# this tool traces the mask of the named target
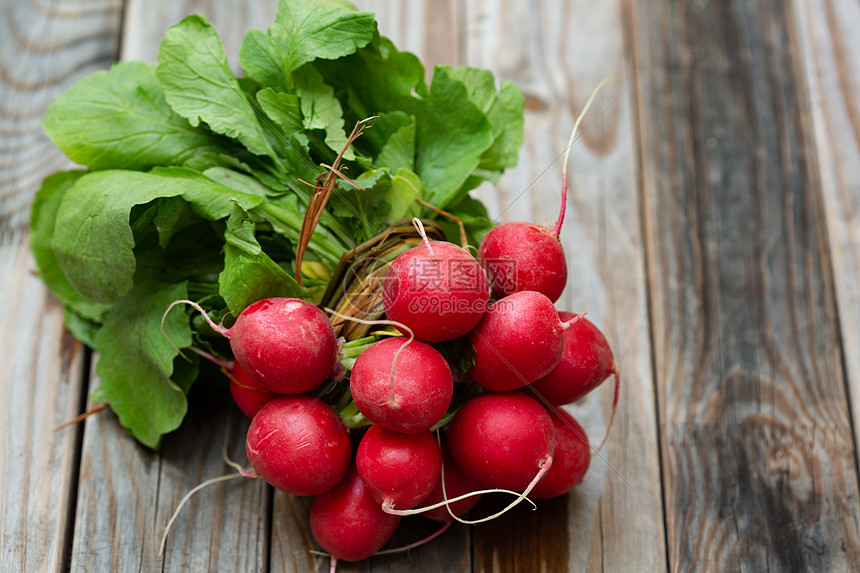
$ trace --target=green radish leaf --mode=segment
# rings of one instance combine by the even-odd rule
[[[306,130],[320,129],[325,131],[325,143],[332,150],[339,153],[347,141],[347,135],[344,130],[344,124],[343,111],[340,103],[334,95],[334,89],[327,85],[319,72],[311,66],[304,66],[293,73],[297,92],[299,97],[304,126]],[[344,158],[348,160],[355,159],[351,148],[344,153]]]
[[[100,379],[99,385],[92,395],[92,401],[108,402],[121,423],[142,443],[152,449],[158,446],[162,435],[178,428],[187,410],[187,402],[184,389],[171,380],[174,369],[174,360],[178,355],[176,347],[188,347],[192,342],[189,316],[183,308],[175,308],[165,317],[162,335],[162,318],[170,302],[187,298],[186,284],[166,285],[152,281],[137,285],[116,303],[104,317],[104,322],[95,339],[99,355],[96,372]],[[187,388],[189,373],[182,376]]]
[[[420,216],[421,206],[414,200],[421,197],[423,190],[423,183],[417,175],[407,169],[402,168],[397,170],[396,174],[391,180],[391,186],[385,196],[385,200],[391,207],[386,216],[385,221],[389,226],[402,218]]]
[[[285,56],[279,48],[278,42],[272,37],[271,32],[267,34],[259,30],[250,30],[243,40],[239,54],[240,63],[247,76],[255,80],[262,86],[268,86],[282,90],[290,88],[284,68],[285,62]]]
[[[465,66],[446,68],[451,77],[460,81],[467,89],[469,99],[486,115],[492,126],[494,143],[484,154],[479,165],[479,169],[490,171],[501,171],[505,168],[515,165],[518,161],[518,153],[523,141],[523,121],[524,97],[516,85],[508,81],[502,82],[498,91],[491,71]]]
[[[64,308],[64,324],[68,331],[78,340],[90,348],[95,348],[95,338],[101,326],[101,324],[85,317],[74,311],[69,305]]]
[[[64,274],[51,245],[56,230],[55,224],[62,200],[67,192],[85,173],[83,170],[82,171],[59,172],[46,178],[36,195],[32,209],[30,225],[31,232],[29,239],[32,252],[41,278],[45,284],[65,307],[83,320],[98,321],[108,307],[83,296],[72,286]]]
[[[191,15],[169,29],[161,43],[156,71],[158,79],[164,89],[166,100],[174,111],[185,118],[196,128],[202,120],[214,131],[239,141],[253,154],[270,157],[277,162],[276,154],[268,141],[255,112],[229,67],[222,43],[216,31],[206,19],[199,15]]]
[[[274,190],[261,183],[259,179],[231,169],[222,167],[213,167],[202,172],[206,177],[226,187],[242,193],[243,195],[260,197],[264,198],[275,194]],[[246,209],[251,207],[245,206]]]
[[[386,112],[397,112],[412,116],[417,115],[424,106],[427,95],[424,67],[415,55],[397,50],[388,38],[376,36],[374,41],[354,54],[334,61],[316,60],[313,66],[322,72],[328,84],[335,88],[337,93],[347,95],[344,106],[349,112],[348,120],[352,122],[374,115],[382,116]]]
[[[65,194],[59,207],[51,247],[59,266],[74,289],[81,295],[94,301],[107,304],[113,302],[132,288],[136,262],[133,250],[135,243],[129,219],[132,208],[137,205],[143,205],[159,198],[180,196],[190,203],[195,214],[210,220],[225,218],[231,212],[234,201],[248,209],[261,203],[264,198],[244,194],[223,186],[199,173],[183,167],[157,168],[153,173],[117,170],[98,171],[83,175]]]
[[[440,208],[444,208],[455,199],[460,188],[480,162],[482,155],[493,143],[492,127],[486,116],[469,98],[467,86],[450,75],[448,66],[437,66],[432,81],[426,109],[419,115],[417,130],[416,171],[424,183],[426,200]]]
[[[482,159],[481,168],[500,171],[518,164],[519,158],[519,152],[524,140],[524,110],[525,100],[522,92],[517,85],[509,81],[502,81],[500,85],[500,102],[502,111],[500,120],[496,120],[494,127],[501,124],[501,129],[495,128],[495,142]]]
[[[202,218],[212,221],[223,219],[229,216],[233,209],[234,202],[246,209],[251,209],[261,204],[265,198],[265,192],[258,194],[247,193],[247,187],[240,191],[234,188],[222,184],[194,170],[182,167],[155,168],[149,173],[154,177],[160,177],[166,185],[177,185],[181,182],[184,188],[182,198],[190,203],[195,214]],[[254,192],[258,188],[249,188]]]
[[[185,229],[197,223],[200,219],[193,211],[189,203],[177,197],[171,197],[162,199],[158,206],[153,218],[152,223],[158,235],[158,243],[162,250],[167,247],[173,236]]]
[[[227,223],[224,251],[224,269],[219,278],[219,293],[227,304],[234,316],[238,316],[246,306],[260,299],[279,296],[298,298],[309,300],[309,295],[285,270],[276,263],[263,251],[254,235],[255,225],[241,207],[236,206]]]
[[[372,13],[356,11],[349,2],[293,0],[280,0],[276,19],[269,32],[278,42],[280,53],[284,55],[283,68],[288,75],[306,63],[319,58],[329,60],[340,58],[354,52],[371,41],[376,30],[376,22]]]
[[[43,128],[50,139],[72,160],[93,169],[121,168],[143,170],[155,165],[178,165],[201,152],[217,152],[222,149],[215,136],[204,128],[193,128],[186,119],[174,112],[166,102],[163,90],[156,76],[155,67],[141,62],[116,62],[110,70],[97,72],[82,79],[50,104],[43,118]]]
[[[257,93],[256,97],[263,111],[281,130],[285,139],[302,130],[304,125],[300,100],[298,95],[294,93],[277,92],[271,88],[264,88]]]
[[[413,170],[415,162],[416,134],[416,124],[413,117],[409,123],[399,128],[391,134],[374,162],[374,164],[380,167],[386,167],[394,171],[400,169]]]

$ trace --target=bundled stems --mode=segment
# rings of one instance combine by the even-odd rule
[[[329,308],[324,308],[325,311],[340,318],[368,325],[389,325],[398,327],[409,332],[409,337],[398,349],[395,353],[392,362],[390,377],[389,400],[393,406],[395,403],[394,384],[396,363],[399,356],[403,349],[411,343],[414,339],[414,333],[409,327],[397,321],[385,320],[366,320],[348,316],[337,312]]]

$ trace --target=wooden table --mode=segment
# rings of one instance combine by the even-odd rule
[[[545,221],[556,214],[562,152],[575,116],[599,80],[618,75],[623,81],[603,90],[574,149],[569,217],[563,235],[572,279],[558,307],[587,312],[610,338],[624,376],[618,418],[607,449],[593,464],[585,490],[478,527],[455,526],[436,542],[405,555],[340,566],[340,571],[764,571],[848,571],[860,567],[860,504],[856,442],[860,424],[860,73],[860,4],[855,0],[547,0],[527,2],[508,0],[359,0],[359,7],[377,12],[382,32],[427,62],[484,66],[520,85],[527,97],[526,140],[518,167],[480,195],[502,220]],[[221,457],[225,419],[230,424],[232,456],[241,459],[244,422],[220,386],[202,383],[193,393],[186,424],[155,453],[136,444],[107,412],[56,434],[51,430],[85,410],[94,358],[62,328],[62,310],[35,277],[27,243],[28,208],[43,176],[71,165],[41,132],[39,122],[46,105],[78,79],[121,58],[154,61],[162,32],[190,11],[202,11],[217,25],[234,64],[244,31],[270,25],[276,2],[99,0],[0,0],[0,313],[6,326],[0,333],[0,402],[5,415],[0,424],[0,571],[288,571],[327,570],[328,561],[313,555],[305,523],[308,504],[251,480],[205,490],[180,514],[163,559],[157,556],[162,527],[184,493],[205,479],[227,473]],[[599,429],[606,423],[610,388],[575,410]],[[434,527],[419,522],[399,537],[405,543]]]

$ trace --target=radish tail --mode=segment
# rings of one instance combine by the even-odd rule
[[[408,545],[396,548],[389,549],[377,552],[374,556],[398,553],[405,552],[430,542],[441,535],[450,528],[452,522],[448,522],[435,532],[432,534],[418,541]]]
[[[568,188],[567,181],[567,174],[569,159],[572,147],[575,141],[575,137],[580,124],[600,89],[607,83],[613,81],[620,81],[620,78],[607,78],[600,82],[594,90],[576,120],[567,146],[565,152],[563,162],[561,200],[561,205],[557,222],[554,229],[554,233],[557,239],[561,231],[565,215],[567,199],[567,192]]]
[[[170,529],[177,518],[182,508],[195,493],[207,486],[215,483],[233,480],[243,476],[239,473],[235,473],[221,476],[207,480],[192,489],[183,497],[167,524],[160,543],[158,557],[163,557],[167,539]]]
[[[526,497],[540,480],[544,477],[551,467],[553,458],[550,454],[540,465],[540,469],[528,486],[517,498],[507,506],[498,512],[489,516],[476,520],[466,520],[456,517],[457,521],[465,524],[472,525],[492,520],[502,515],[512,509],[522,501],[527,499],[536,509],[536,505]]]
[[[615,379],[614,399],[613,400],[612,410],[606,432],[599,446],[591,452],[592,457],[598,454],[607,441],[616,415],[619,396],[620,376],[616,366],[614,373]]]
[[[444,500],[435,504],[428,506],[419,508],[400,510],[393,508],[388,501],[383,502],[381,509],[387,513],[400,516],[417,515],[443,506],[447,506],[450,504],[467,498],[490,493],[508,493],[517,497],[517,501],[513,505],[517,504],[524,499],[536,507],[536,505],[522,493],[504,489],[490,489],[473,491],[454,498]],[[527,491],[530,491],[533,486],[531,484]]]
[[[225,433],[222,451],[222,458],[226,465],[235,469],[243,477],[254,479],[259,477],[253,469],[247,470],[238,463],[230,459],[228,451],[229,447],[230,426],[228,423],[225,428]]]

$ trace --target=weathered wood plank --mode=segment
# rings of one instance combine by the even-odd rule
[[[607,77],[621,77],[623,81],[605,86],[583,125],[588,128],[572,148],[567,219],[561,236],[569,266],[569,286],[557,304],[560,309],[585,312],[606,333],[624,375],[618,414],[608,448],[594,459],[585,483],[564,499],[542,502],[539,513],[521,511],[475,529],[475,571],[584,570],[588,565],[610,571],[665,570],[665,545],[643,252],[635,157],[636,147],[633,108],[620,2],[550,1],[528,4],[490,0],[467,4],[466,63],[492,69],[499,77],[515,81],[527,95],[526,140],[518,168],[505,175],[496,190],[485,189],[482,198],[504,219],[553,223],[560,205],[561,157],[576,117],[596,85]],[[610,384],[570,409],[596,444],[603,437],[612,391]]]
[[[0,333],[0,346],[7,352],[0,368],[0,402],[4,411],[0,432],[0,571],[61,571],[67,564],[66,552],[70,537],[70,514],[74,503],[81,428],[74,428],[55,434],[52,429],[76,416],[83,404],[85,350],[64,331],[62,309],[36,278],[25,232],[32,198],[46,174],[72,166],[44,135],[39,124],[43,111],[53,98],[83,75],[107,66],[117,53],[121,2],[110,0],[29,3],[4,0],[0,2],[0,278],[0,312],[4,318],[4,327]]]
[[[855,2],[828,0],[824,2],[797,1],[793,4],[803,57],[805,77],[810,96],[810,104],[834,276],[843,351],[854,422],[854,436],[860,436],[860,354],[854,350],[860,347],[860,108],[856,94],[860,91],[860,37],[856,34],[860,21],[860,6]]]
[[[696,1],[629,3],[638,113],[644,209],[670,565],[676,571],[775,570],[848,571],[860,560],[857,481],[820,191],[792,4],[779,2]]]
[[[359,9],[376,13],[381,35],[389,36],[399,49],[411,51],[417,54],[426,66],[428,79],[431,75],[434,64],[458,64],[461,58],[461,4],[456,0],[423,0],[409,3],[392,0],[357,0],[356,4]],[[273,536],[271,546],[271,569],[273,573],[297,573],[307,571],[325,571],[329,560],[310,554],[310,550],[320,550],[312,538],[307,521],[311,500],[292,497],[276,490],[273,513]],[[338,571],[343,573],[377,571],[408,572],[469,571],[471,563],[469,529],[465,527],[454,527],[431,544],[412,550],[408,554],[376,557],[359,563],[338,563]],[[416,518],[403,523],[389,545],[395,547],[403,546],[431,534],[436,525],[422,519]]]
[[[141,447],[119,426],[114,417],[106,413],[87,421],[84,437],[72,567],[76,571],[113,570],[139,570],[157,568],[172,571],[196,571],[220,568],[236,571],[266,571],[268,554],[270,490],[263,482],[244,480],[235,483],[214,485],[196,495],[182,511],[171,532],[163,559],[157,555],[161,536],[168,519],[184,494],[202,481],[232,472],[221,460],[225,425],[232,427],[231,456],[244,461],[244,435],[248,423],[232,405],[226,387],[200,382],[189,397],[189,413],[180,430],[164,438],[161,451],[155,453]],[[266,26],[273,17],[273,6],[242,5],[224,0],[204,3],[127,2],[121,55],[125,59],[154,61],[163,32],[189,12],[203,12],[223,34],[225,49],[236,63],[241,39],[249,28]]]

